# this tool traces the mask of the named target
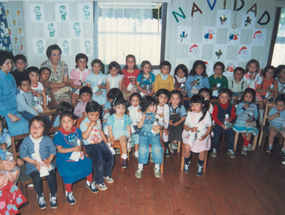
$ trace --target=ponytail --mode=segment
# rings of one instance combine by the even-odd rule
[[[205,100],[203,96],[199,94],[196,94],[192,96],[190,100],[190,103],[200,103],[201,105],[202,116],[199,120],[198,122],[202,121],[205,117],[205,115],[206,115],[210,105],[209,104],[209,103],[206,99]]]

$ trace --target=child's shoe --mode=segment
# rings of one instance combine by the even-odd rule
[[[107,190],[109,188],[103,183],[99,183],[101,184],[96,184],[96,185],[98,188],[99,189],[103,191]]]
[[[174,150],[175,148],[175,150],[178,149],[178,144],[179,143],[175,142],[170,143],[172,144]]]
[[[247,156],[247,151],[248,151],[247,147],[243,145],[242,147],[241,154],[245,156]]]
[[[114,179],[110,176],[103,176],[103,177],[107,183],[112,184],[110,183],[114,183]]]
[[[172,153],[174,153],[174,151],[173,144],[171,142],[168,147],[169,147],[169,151]]]
[[[196,175],[200,177],[202,175],[203,171],[203,166],[200,166],[198,163],[197,168]]]
[[[44,197],[43,193],[42,196],[38,197],[40,196],[37,196],[38,200],[38,202],[40,209],[45,209],[47,207],[46,202],[44,198]]]
[[[188,173],[189,172],[190,162],[190,160],[188,163],[184,163],[183,171],[184,173]],[[182,159],[183,159],[183,158],[182,157]]]
[[[140,179],[142,176],[143,169],[142,168],[138,168],[136,172],[135,173],[136,178]]]
[[[154,174],[156,178],[161,178],[161,174],[159,166],[158,168],[154,167],[154,172],[155,170]]]
[[[170,153],[168,148],[169,147],[165,148],[165,155],[166,157],[170,157]]]
[[[153,163],[153,156],[151,152],[150,155],[149,161]]]
[[[283,147],[281,153],[281,154],[284,159],[285,157],[285,149]]]
[[[235,157],[234,151],[230,149],[229,149],[227,153],[228,154],[230,158],[234,159]]]
[[[247,151],[253,151],[253,147],[252,144],[248,144],[247,149]]]
[[[68,204],[72,205],[76,204],[76,201],[73,195],[73,192],[68,193],[66,190],[65,193],[67,200]]]
[[[217,149],[213,148],[212,147],[211,157],[217,157]]]
[[[138,158],[138,151],[135,151],[134,154],[135,158],[139,159]]]
[[[93,193],[97,193],[99,191],[96,187],[94,182],[91,182],[91,183],[88,181],[86,181],[86,187]]]
[[[56,193],[53,197],[50,193],[50,204],[52,209],[56,209],[58,206],[57,201],[57,197]]]
[[[267,153],[271,153],[273,148],[273,146],[272,145],[268,145],[268,147],[266,151]]]
[[[120,154],[120,149],[118,148],[115,150],[116,154]]]
[[[128,168],[127,163],[127,159],[122,159],[122,168]]]

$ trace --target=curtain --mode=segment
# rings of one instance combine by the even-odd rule
[[[12,52],[12,48],[10,40],[10,38],[9,34],[7,21],[3,3],[1,1],[0,4],[0,50],[4,50]]]

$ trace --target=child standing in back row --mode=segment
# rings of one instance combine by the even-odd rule
[[[123,85],[123,81],[124,75],[122,75],[121,68],[119,64],[115,61],[113,61],[109,64],[108,69],[109,70],[108,74],[106,78],[107,88],[107,93],[109,93],[110,89],[115,88],[119,88],[122,92]]]
[[[151,65],[152,64],[148,61],[143,61],[141,64],[140,74],[138,76],[136,85],[139,92],[141,96],[150,95],[152,96],[154,92],[154,88],[155,76],[151,71],[152,70]]]
[[[159,89],[166,89],[169,91],[171,91],[175,89],[174,86],[174,82],[173,77],[169,74],[171,70],[171,66],[170,62],[166,61],[162,61],[159,66],[159,70],[161,73],[156,76],[154,84],[154,90],[155,94]]]
[[[258,61],[254,59],[252,59],[247,63],[245,73],[244,78],[247,82],[247,85],[248,87],[253,89],[256,90],[257,84],[261,84],[262,80],[262,70],[260,69],[260,65]]]

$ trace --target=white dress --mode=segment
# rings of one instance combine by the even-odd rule
[[[163,127],[166,129],[168,129],[169,123],[169,106],[166,104],[165,103],[163,107],[162,107],[158,105],[157,106],[157,111],[156,113],[160,115],[163,119]],[[165,135],[163,132],[163,140],[164,142],[168,142],[168,135]]]
[[[114,77],[110,75],[112,74],[108,74],[106,80],[110,82],[109,83],[110,89],[115,88],[119,88],[119,83],[124,77],[124,75],[120,74],[118,74]]]

